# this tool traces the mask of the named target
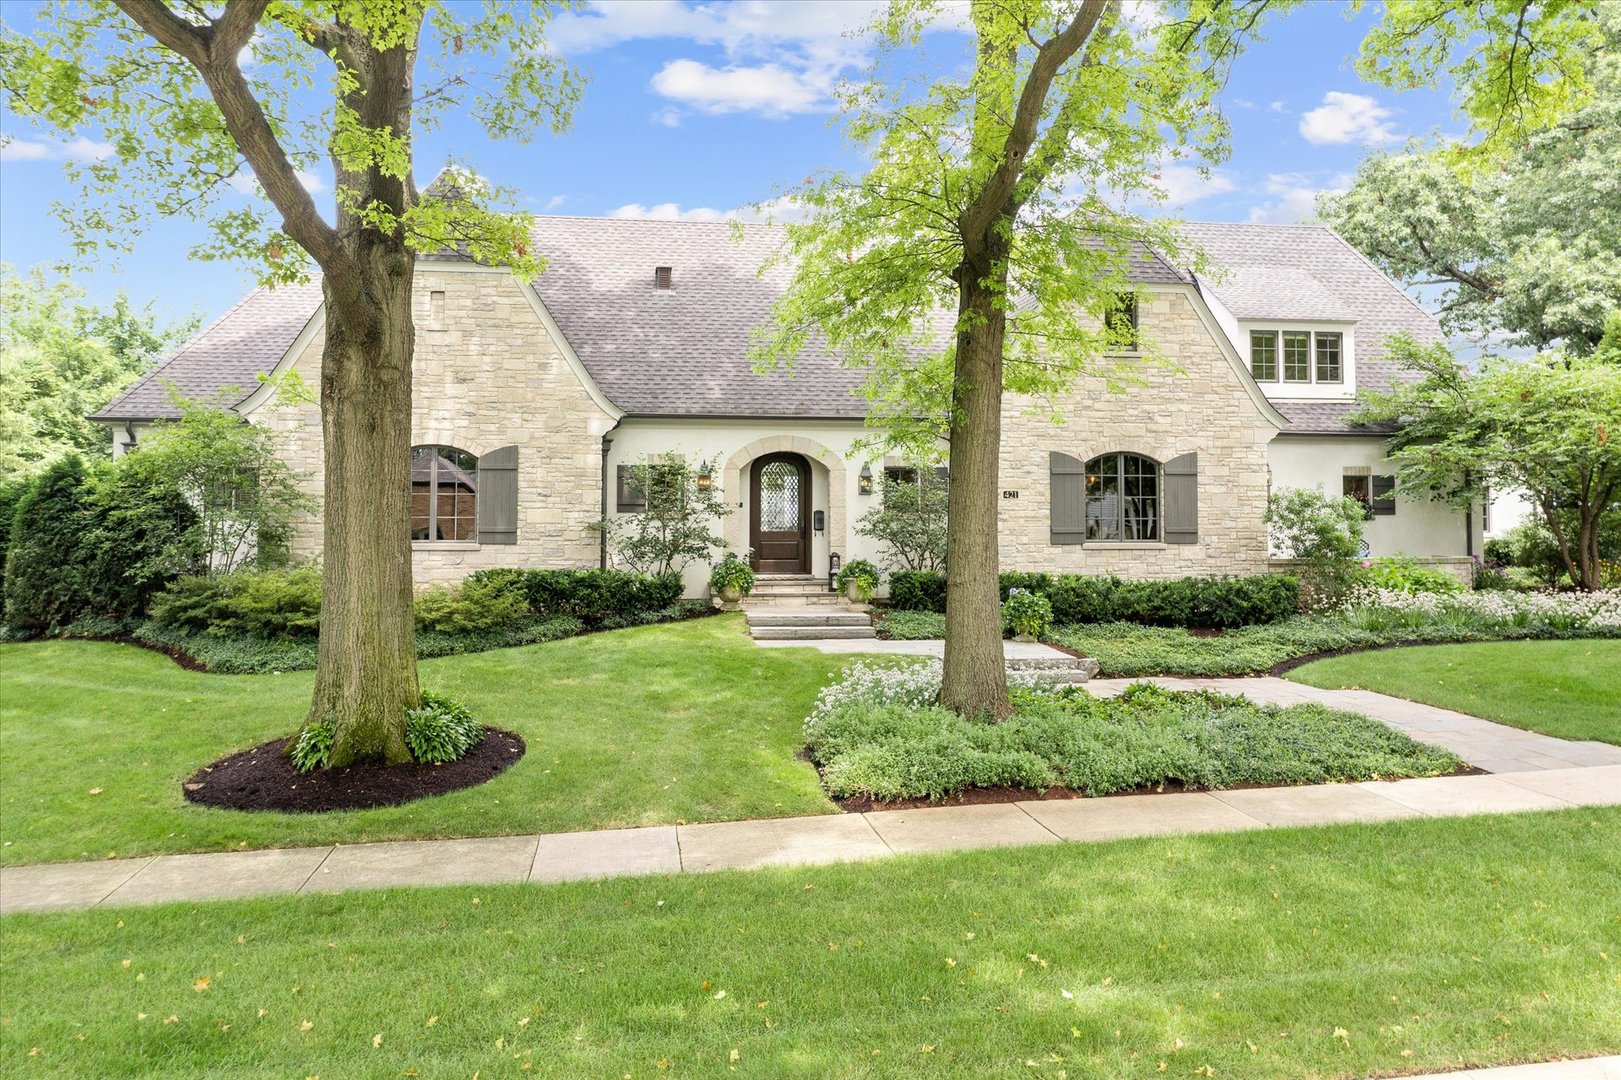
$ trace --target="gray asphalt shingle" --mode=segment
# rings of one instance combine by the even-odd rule
[[[605,395],[629,415],[706,415],[861,418],[867,407],[858,390],[863,373],[843,367],[820,345],[809,346],[792,369],[758,375],[748,360],[751,332],[767,318],[791,271],[784,266],[758,273],[781,239],[777,228],[755,224],[739,227],[726,223],[566,217],[537,218],[534,245],[549,261],[535,289]],[[1243,317],[1356,320],[1359,384],[1388,387],[1394,368],[1384,359],[1383,337],[1401,329],[1425,341],[1441,340],[1435,320],[1325,227],[1190,223],[1187,234],[1229,272],[1224,279],[1202,283]],[[210,398],[234,386],[233,404],[256,389],[258,374],[270,372],[317,310],[321,297],[318,283],[255,291],[96,415],[100,420],[174,417],[168,385],[191,397]],[[1280,403],[1293,431],[1343,431],[1347,403]],[[1145,248],[1133,264],[1133,278],[1148,283],[1184,283],[1188,277]],[[672,288],[654,289],[654,269],[672,267]]]

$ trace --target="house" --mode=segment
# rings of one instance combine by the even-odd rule
[[[772,226],[719,223],[548,217],[537,219],[534,242],[549,266],[532,284],[456,257],[422,258],[415,280],[416,358],[411,530],[418,581],[452,580],[485,566],[595,566],[609,559],[595,521],[639,508],[625,470],[648,456],[672,451],[703,464],[734,510],[720,525],[727,544],[768,572],[826,576],[832,558],[879,557],[856,524],[879,498],[873,476],[905,463],[862,453],[866,411],[859,373],[812,349],[791,370],[757,374],[748,358],[751,331],[764,319],[790,270],[757,271],[780,240]],[[1459,564],[1480,549],[1478,517],[1394,494],[1382,432],[1346,423],[1358,388],[1386,386],[1395,374],[1384,341],[1396,331],[1439,341],[1436,321],[1330,230],[1314,226],[1195,224],[1187,229],[1224,270],[1207,280],[1143,250],[1134,261],[1138,333],[1173,363],[1144,366],[1140,385],[1111,394],[1098,379],[1081,379],[1059,404],[1058,416],[1010,396],[1004,418],[1000,553],[1004,568],[1154,577],[1266,571],[1270,562],[1262,516],[1272,487],[1305,486],[1354,495],[1369,505],[1372,554],[1404,553]],[[225,403],[249,420],[279,429],[290,461],[318,491],[323,456],[317,407],[280,405],[263,377],[293,371],[318,386],[322,344],[321,296],[318,284],[256,290],[93,418],[112,426],[117,453],[139,442],[143,429],[176,415],[168,390]],[[320,520],[312,516],[296,529],[295,556],[319,555]],[[707,567],[688,568],[688,593],[704,594]]]

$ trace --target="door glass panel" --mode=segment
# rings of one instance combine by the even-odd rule
[[[800,528],[801,478],[799,469],[793,463],[778,460],[767,463],[761,467],[759,481],[759,497],[760,501],[759,524],[762,532],[798,532]]]

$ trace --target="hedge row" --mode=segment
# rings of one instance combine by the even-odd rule
[[[1003,600],[1014,587],[1046,596],[1052,607],[1055,624],[1064,625],[1119,621],[1162,626],[1227,628],[1280,621],[1299,612],[1299,582],[1293,576],[1269,574],[1246,577],[1188,577],[1168,580],[1128,581],[1119,578],[1006,571],[1000,577],[1000,590]],[[890,602],[897,610],[945,612],[946,575],[929,571],[900,571],[891,575]]]
[[[683,592],[683,581],[678,573],[652,577],[636,573],[603,569],[562,570],[497,568],[477,571],[467,580],[481,584],[514,586],[524,593],[531,614],[543,617],[567,616],[578,619],[588,627],[634,618],[645,613],[662,611],[676,604]]]

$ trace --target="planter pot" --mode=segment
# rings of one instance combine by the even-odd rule
[[[727,604],[736,604],[742,599],[743,593],[740,587],[733,585],[723,586],[719,593],[720,599]]]
[[[1017,642],[1030,643],[1038,641],[1036,637],[1032,635],[1020,633],[1015,633],[1012,640]]]
[[[870,601],[870,593],[863,595],[863,591],[853,582],[846,586],[845,591],[845,596],[850,603],[857,606],[864,606]]]

